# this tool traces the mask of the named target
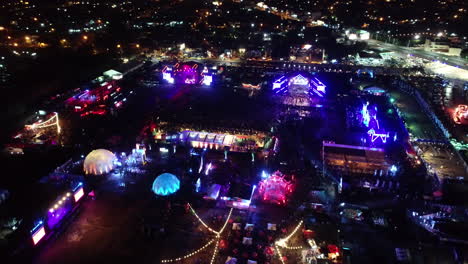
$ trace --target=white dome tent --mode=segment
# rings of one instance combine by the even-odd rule
[[[156,195],[165,196],[172,194],[178,191],[180,187],[180,182],[178,178],[174,175],[169,173],[164,173],[160,175],[154,180],[152,187],[152,190]]]
[[[97,149],[90,152],[86,157],[83,166],[84,172],[87,174],[100,175],[110,172],[114,167],[114,161],[116,160],[116,156],[111,152],[107,150],[103,149]]]

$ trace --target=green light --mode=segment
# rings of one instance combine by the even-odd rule
[[[390,99],[390,103],[392,103],[392,105],[395,101],[395,100],[392,96]]]

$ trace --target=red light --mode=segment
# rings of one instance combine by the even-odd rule
[[[329,253],[338,254],[339,252],[339,250],[337,246],[332,244],[330,245],[328,245],[328,249]]]

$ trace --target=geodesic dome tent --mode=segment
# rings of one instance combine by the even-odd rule
[[[100,175],[110,172],[114,167],[114,161],[116,160],[116,156],[111,152],[107,150],[103,149],[98,149],[90,152],[86,157],[83,166],[84,172],[87,174]]]
[[[169,173],[164,173],[160,175],[154,180],[152,187],[152,190],[156,195],[165,196],[172,194],[178,191],[180,187],[180,182],[178,178],[174,175]]]

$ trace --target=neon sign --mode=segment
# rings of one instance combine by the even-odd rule
[[[195,82],[196,82],[194,78],[186,78],[184,82],[186,84],[195,84]]]
[[[387,142],[387,138],[389,138],[389,134],[384,132],[385,133],[377,133],[372,127],[367,133],[371,138],[372,142],[374,142],[378,139],[380,138],[383,143],[385,143]]]
[[[37,245],[42,238],[46,235],[45,229],[43,226],[37,230],[32,236],[32,238],[34,245]]]
[[[84,195],[84,191],[82,187],[78,189],[74,194],[74,198],[75,202],[78,202]]]

